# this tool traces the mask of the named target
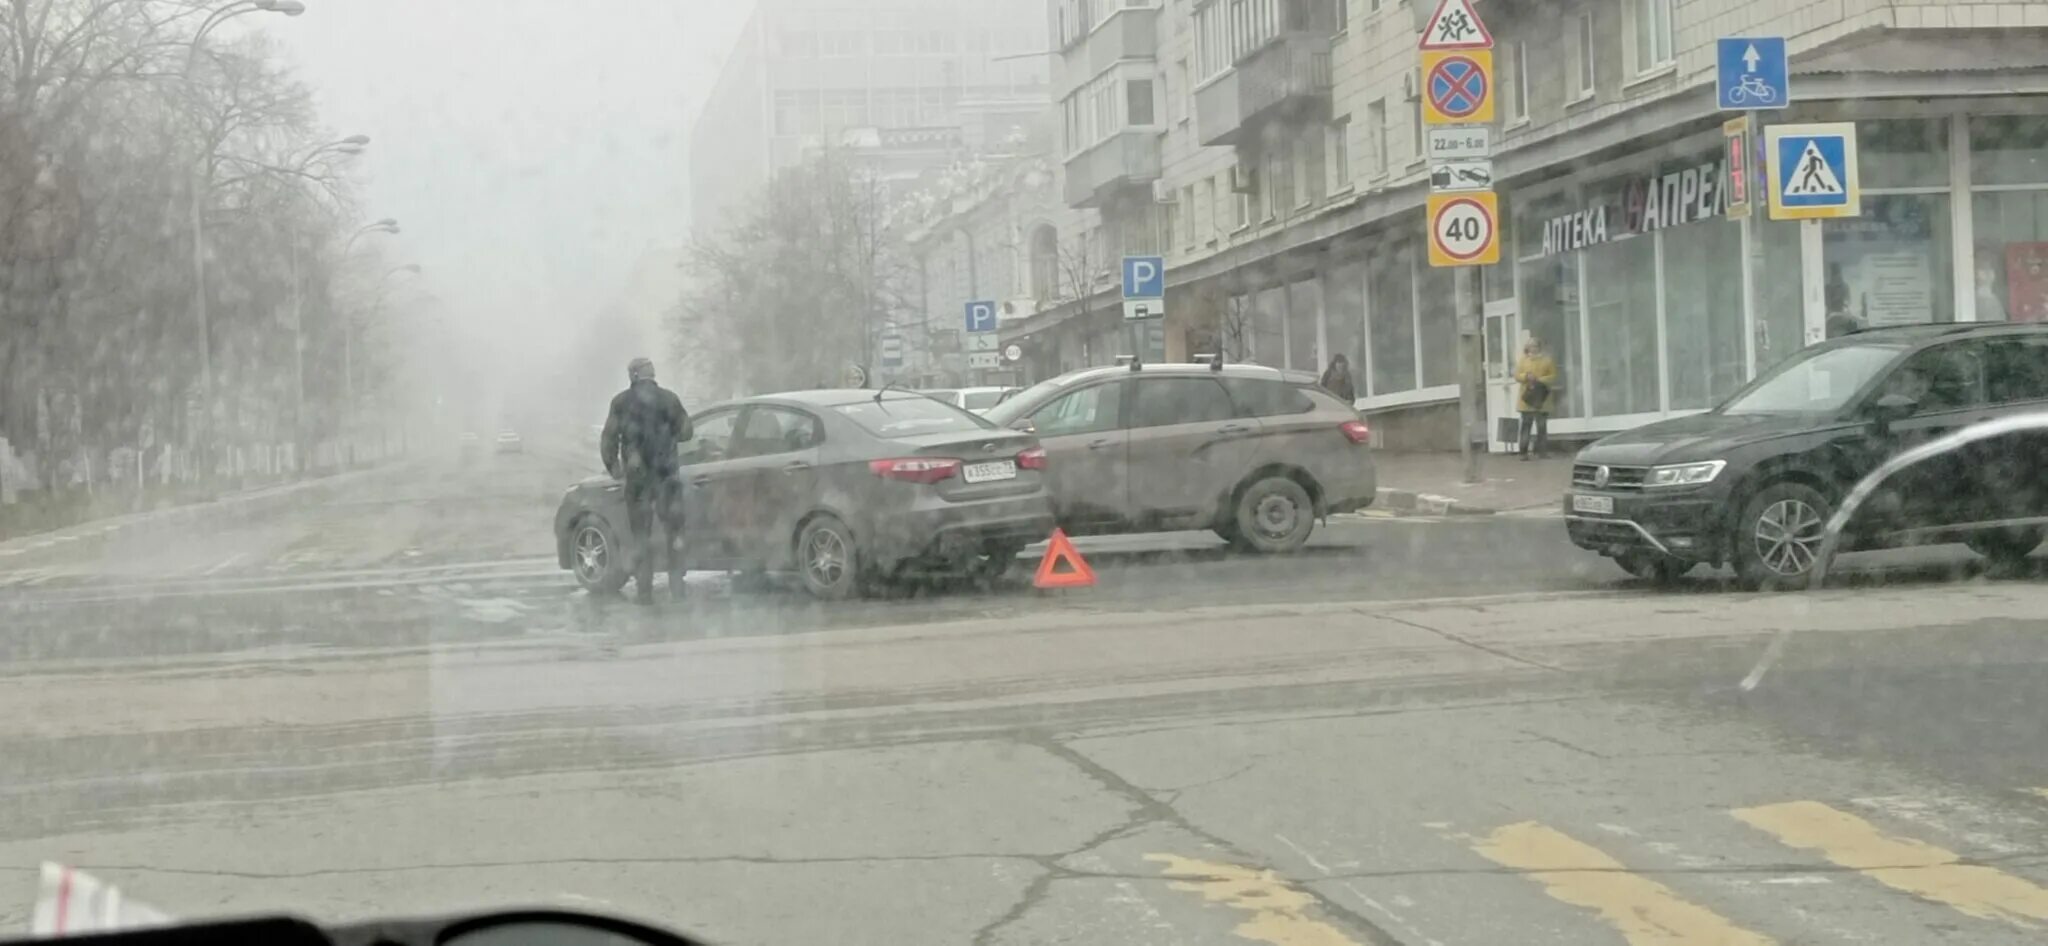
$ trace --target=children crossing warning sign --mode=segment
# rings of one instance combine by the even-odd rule
[[[1823,123],[1798,125],[1775,125],[1765,128],[1769,213],[1772,220],[1850,217],[1860,215],[1860,190],[1857,178],[1855,127],[1852,123]]]

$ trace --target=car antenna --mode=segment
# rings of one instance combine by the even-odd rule
[[[883,396],[893,385],[893,379],[889,379],[876,393],[873,399],[876,404],[880,404]]]

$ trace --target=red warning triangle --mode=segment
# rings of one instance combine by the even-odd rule
[[[1092,587],[1096,582],[1095,574],[1062,530],[1056,528],[1050,537],[1049,544],[1034,578],[1034,587],[1041,589],[1050,589],[1080,587]]]
[[[1421,35],[1418,49],[1425,51],[1491,49],[1495,46],[1494,40],[1474,9],[1471,0],[1441,0]]]

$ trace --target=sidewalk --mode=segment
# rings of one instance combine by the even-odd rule
[[[1371,509],[1385,514],[1438,515],[1489,514],[1547,507],[1559,503],[1570,478],[1571,460],[1569,454],[1522,461],[1512,454],[1482,454],[1480,483],[1464,484],[1461,455],[1452,452],[1379,452],[1374,455],[1379,484],[1378,499]]]

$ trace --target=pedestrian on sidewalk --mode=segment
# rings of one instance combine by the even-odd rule
[[[1518,448],[1520,459],[1528,461],[1533,441],[1535,454],[1540,458],[1548,454],[1548,418],[1553,408],[1558,374],[1556,362],[1541,339],[1531,334],[1525,342],[1521,356],[1515,367],[1515,379],[1520,385],[1518,404],[1521,420]]]
[[[1354,386],[1346,355],[1339,353],[1334,356],[1319,382],[1322,388],[1342,399],[1348,404],[1355,402],[1356,396]]]
[[[657,385],[652,361],[641,356],[628,363],[629,387],[614,397],[599,441],[603,463],[613,478],[623,481],[629,527],[636,546],[634,579],[639,603],[651,603],[654,555],[652,525],[657,516],[663,526],[670,596],[683,598],[685,586],[684,543],[685,517],[678,444],[692,438],[692,423],[676,394]]]

